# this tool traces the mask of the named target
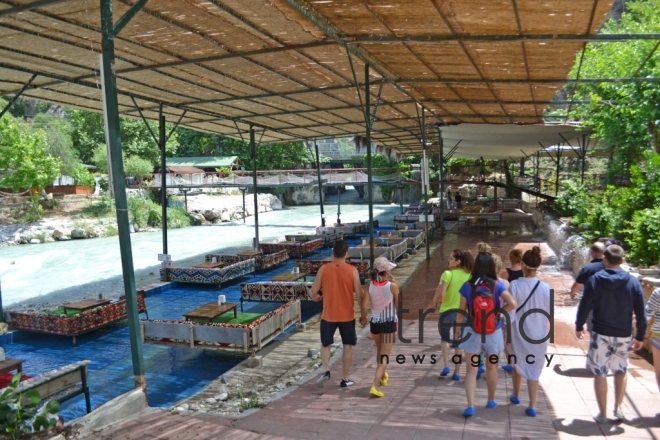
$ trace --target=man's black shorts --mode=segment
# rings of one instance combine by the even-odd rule
[[[320,329],[322,346],[327,347],[334,343],[334,335],[337,329],[339,329],[340,334],[343,345],[349,345],[353,346],[357,344],[357,336],[355,328],[355,320],[344,322],[329,322],[321,319]]]

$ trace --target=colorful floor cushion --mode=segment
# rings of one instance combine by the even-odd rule
[[[311,300],[310,292],[313,282],[257,282],[255,283],[240,284],[241,296],[242,301],[278,301],[286,302],[298,299],[303,300]]]
[[[255,263],[255,259],[251,258],[228,266],[215,269],[185,267],[161,269],[161,280],[188,283],[220,284],[247,274],[254,272],[256,268]]]
[[[300,271],[310,274],[316,274],[321,266],[332,261],[327,260],[305,260],[299,259],[295,260],[296,264],[300,269]],[[367,275],[369,271],[369,261],[347,261],[347,263],[356,267],[360,275]]]

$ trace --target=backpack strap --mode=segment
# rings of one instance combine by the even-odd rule
[[[538,280],[536,284],[526,299],[521,306],[516,309],[516,313],[518,313],[524,307],[535,292],[540,283],[540,280]]]

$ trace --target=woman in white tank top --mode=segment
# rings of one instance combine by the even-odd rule
[[[370,329],[377,348],[377,367],[373,385],[370,390],[370,395],[377,397],[383,397],[384,393],[380,391],[379,386],[386,386],[388,382],[387,366],[397,330],[397,324],[398,320],[396,310],[399,292],[399,288],[395,278],[390,271],[397,266],[383,257],[374,259],[374,268],[372,272],[372,280],[365,285],[365,291],[362,296],[363,310],[367,310],[368,302],[371,301]]]

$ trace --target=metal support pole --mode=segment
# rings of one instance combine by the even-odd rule
[[[254,249],[256,252],[259,248],[259,236],[258,213],[258,197],[257,174],[257,160],[256,162],[257,149],[255,141],[254,127],[251,124],[249,128],[249,133],[250,151],[252,155],[253,173],[254,204],[255,230]]]
[[[536,158],[535,179],[535,187],[537,192],[540,192],[539,170],[540,166],[540,152],[536,151]]]
[[[4,115],[18,99],[22,94],[31,84],[37,76],[37,74],[33,74],[32,76],[24,86],[17,92],[15,94],[13,97],[0,112],[0,120]]]
[[[316,141],[314,141],[317,169],[317,174],[319,193],[320,204],[321,222],[321,226],[324,227],[326,226],[324,210],[323,197],[323,185],[321,179],[319,152],[318,146]]]
[[[337,186],[337,225],[341,225],[340,214],[341,216],[340,207],[340,194],[341,196],[340,186]]]
[[[183,190],[184,194],[184,200],[186,214],[188,212],[187,205],[187,194],[188,190]]]
[[[375,248],[374,243],[373,195],[372,178],[372,164],[371,141],[370,104],[370,92],[369,63],[365,63],[365,116],[366,136],[367,158],[367,174],[368,184],[367,182],[368,200],[369,228],[370,252],[370,268],[373,268]]]
[[[146,388],[146,381],[143,358],[141,337],[130,235],[125,184],[125,177],[122,159],[117,90],[115,77],[114,42],[115,33],[113,23],[112,0],[101,0],[102,54],[102,64],[101,68],[106,120],[107,134],[112,159],[111,164],[119,237],[120,252],[124,285],[134,379],[136,387]]]
[[[400,180],[398,186],[399,189],[400,195],[400,212],[402,215],[404,211],[403,206],[403,191],[404,187]]]
[[[435,127],[438,140],[439,148],[439,173],[440,185],[439,189],[440,197],[440,229],[441,233],[445,233],[444,213],[444,209],[445,203],[443,203],[443,198],[448,197],[444,190],[444,145],[441,130],[437,124]]]
[[[245,216],[245,197],[246,189],[248,188],[241,188],[242,193],[243,213],[243,223],[245,224],[246,221]]]
[[[524,157],[523,156],[520,160],[520,170],[519,175],[520,177],[524,177],[525,173],[525,166],[526,158]]]
[[[425,189],[423,184],[424,197],[426,209],[424,212],[426,245],[426,259],[430,261],[430,244],[428,220],[429,213],[428,194],[430,187],[430,173],[428,169],[428,159],[426,154],[427,148],[426,136],[425,113],[425,109],[422,107],[422,131],[423,153],[423,171],[422,182],[426,181],[426,185]],[[431,207],[431,213],[434,211]]]
[[[162,240],[163,254],[168,254],[168,246],[167,229],[168,225],[167,220],[167,195],[166,172],[166,144],[165,117],[163,114],[163,106],[161,102],[159,105],[159,144],[161,156],[161,188],[162,230]]]
[[[558,153],[556,163],[556,172],[555,191],[555,196],[559,195],[558,194],[559,186],[560,162],[561,158],[561,150],[560,148]]]

